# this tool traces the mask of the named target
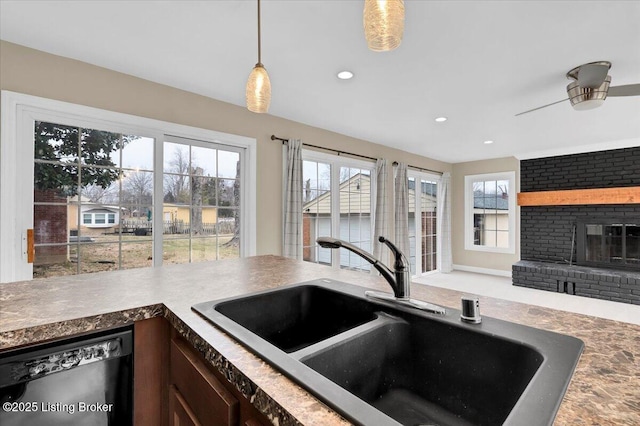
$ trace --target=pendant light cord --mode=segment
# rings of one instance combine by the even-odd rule
[[[258,21],[258,64],[261,65],[261,29],[260,8],[260,0],[257,0]]]

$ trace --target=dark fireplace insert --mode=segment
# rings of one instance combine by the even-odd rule
[[[640,270],[640,218],[592,218],[577,222],[576,233],[576,249],[577,264],[581,265],[607,268]]]

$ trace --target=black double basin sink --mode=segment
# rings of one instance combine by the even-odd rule
[[[368,299],[365,295],[365,288],[333,280],[321,279],[244,296],[196,304],[192,308],[354,423],[365,425],[530,425],[551,425],[584,346],[582,341],[572,337],[485,317],[480,325],[460,322],[460,312],[450,308],[445,315],[432,314],[387,302]]]

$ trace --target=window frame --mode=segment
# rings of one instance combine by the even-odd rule
[[[442,175],[415,170],[408,169],[407,174],[407,186],[409,179],[413,178],[416,183],[415,194],[416,212],[414,223],[416,238],[416,255],[415,274],[412,274],[412,278],[417,278],[437,273],[439,272],[438,263],[436,260],[436,268],[430,271],[424,272],[418,272],[422,270],[422,256],[425,254],[421,252],[419,257],[417,252],[418,242],[418,230],[422,227],[421,223],[418,219],[418,212],[422,213],[421,204],[418,204],[418,182],[420,182],[420,186],[422,180],[435,182],[438,189],[436,193],[436,213],[438,208],[440,208],[442,201],[440,198],[440,187],[442,180]],[[436,257],[441,256],[441,248],[442,242],[438,230],[439,226],[436,225]]]
[[[516,171],[506,171],[493,173],[466,175],[464,182],[464,197],[465,220],[464,224],[465,242],[465,250],[493,253],[512,254],[516,254],[516,200],[517,196],[516,175]],[[508,220],[509,232],[508,239],[509,243],[508,247],[492,247],[482,246],[474,244],[474,201],[473,184],[476,182],[493,181],[506,180],[509,182]]]
[[[163,143],[169,143],[189,147],[189,153],[193,147],[202,148],[206,148],[218,151],[230,152],[237,153],[241,164],[240,178],[241,184],[243,176],[242,167],[245,167],[243,149],[226,144],[216,143],[211,143],[180,137],[165,135]],[[170,239],[173,241],[184,240],[189,240],[189,259],[188,263],[194,263],[192,249],[194,241],[203,240],[202,236],[198,237],[191,233],[187,233],[184,237]],[[244,206],[242,202],[242,193],[239,206],[201,206],[205,208],[213,208],[217,209],[217,215],[219,215],[221,210],[240,210],[241,224],[242,227],[242,218]],[[218,256],[219,245],[217,232],[215,235],[216,245],[216,256]],[[163,166],[161,173],[163,181],[166,174],[176,175],[176,174],[165,171]],[[242,253],[242,244],[244,244],[241,230],[241,242],[240,249]],[[190,171],[185,175],[181,175],[187,177],[192,177],[193,175]],[[216,176],[215,179],[236,179]],[[188,207],[190,212],[193,207],[190,200]],[[203,238],[206,239],[211,239],[211,236]]]
[[[336,239],[340,234],[340,168],[345,167],[367,169],[371,170],[370,195],[371,199],[370,230],[372,238],[372,247],[373,241],[375,221],[375,203],[377,191],[377,183],[375,178],[375,171],[376,163],[372,160],[364,160],[306,149],[303,146],[302,153],[302,161],[314,161],[329,164],[331,168],[330,184],[331,198],[331,236]],[[341,269],[340,260],[340,249],[331,251],[331,267],[335,269]],[[283,178],[284,188],[286,188],[286,160],[283,163]],[[286,158],[286,147],[283,147],[283,158]],[[337,216],[338,220],[334,221]],[[311,262],[314,263],[323,264],[316,262]]]
[[[93,214],[94,218],[94,224],[99,224],[103,225],[106,224],[106,214],[104,213],[95,213]]]
[[[33,206],[33,163],[34,155],[33,132],[35,121],[44,121],[64,125],[96,129],[117,133],[130,134],[152,138],[156,141],[154,151],[154,170],[162,170],[163,160],[163,143],[165,136],[174,136],[231,146],[244,149],[245,155],[241,178],[247,184],[241,195],[241,225],[242,231],[241,257],[256,255],[257,203],[257,142],[255,138],[236,135],[80,105],[25,94],[2,90],[0,112],[0,283],[33,279],[33,265],[27,262],[27,229],[33,229],[33,214],[26,214]],[[153,226],[157,229],[162,229],[163,190],[160,179],[156,179],[153,196],[154,201]],[[153,243],[153,267],[162,265],[162,244]]]

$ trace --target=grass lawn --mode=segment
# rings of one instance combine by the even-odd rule
[[[152,266],[152,242],[150,237],[142,237],[131,235],[122,235],[122,250],[119,252],[118,235],[100,235],[94,243],[69,244],[67,260],[62,262],[44,265],[34,265],[34,278],[42,278],[65,275],[71,275],[113,270],[139,268]],[[189,246],[190,242],[188,238],[175,238],[168,234],[163,241],[163,263],[167,264],[188,263],[190,253],[192,262],[210,261],[220,259],[239,257],[239,248],[237,244],[226,245],[231,239],[233,235],[222,235],[217,237],[195,238],[191,239],[191,251]],[[78,269],[78,251],[80,260]],[[36,263],[38,258],[38,249],[36,255]]]

